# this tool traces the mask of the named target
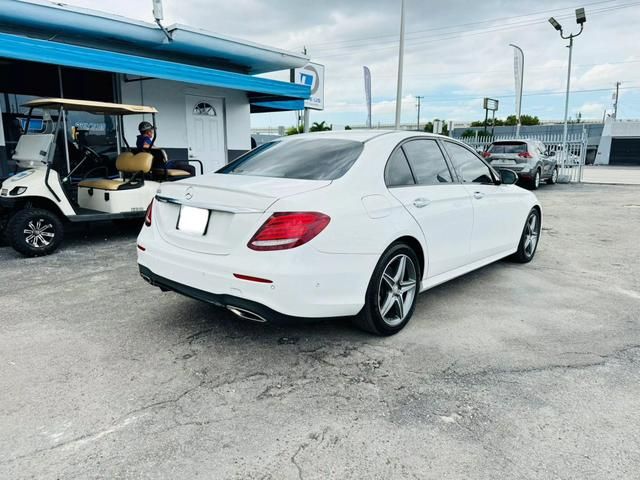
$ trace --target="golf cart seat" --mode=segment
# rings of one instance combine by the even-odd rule
[[[147,150],[149,153],[153,155],[152,174],[153,178],[160,181],[165,180],[175,180],[192,176],[192,172],[177,168],[165,168],[169,161],[166,151],[163,149],[155,148]]]
[[[136,188],[140,186],[145,182],[142,176],[138,177],[138,173],[144,175],[151,170],[153,156],[146,152],[142,152],[135,154],[128,152],[123,152],[117,157],[116,164],[117,170],[121,173],[123,178],[115,179],[107,179],[109,178],[84,180],[79,183],[79,187],[89,188],[101,190],[114,191]]]
[[[172,178],[172,179],[177,178],[183,178],[192,176],[190,172],[179,169],[170,168],[166,169],[153,169],[153,174],[159,176],[164,176],[166,171],[166,176]]]

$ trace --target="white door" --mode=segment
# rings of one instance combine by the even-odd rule
[[[521,231],[524,226],[524,218],[522,214],[521,198],[516,188],[508,185],[496,185],[489,167],[472,150],[445,140],[444,144],[452,163],[471,197],[473,202],[474,220],[470,252],[472,261],[477,261],[513,248],[517,245]]]
[[[202,161],[205,173],[214,171],[225,165],[226,161],[224,130],[223,99],[186,95],[186,110],[189,159],[196,159]]]
[[[434,140],[413,140],[403,144],[390,158],[386,171],[386,181],[391,193],[403,204],[419,224],[425,236],[427,247],[428,269],[424,278],[430,278],[448,272],[469,262],[470,241],[473,227],[473,209],[471,199],[464,185],[455,182],[439,147]]]

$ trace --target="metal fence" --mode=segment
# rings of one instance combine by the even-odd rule
[[[519,140],[535,140],[540,141],[545,144],[548,155],[556,158],[559,169],[559,182],[582,182],[583,167],[585,163],[587,148],[587,132],[583,129],[581,134],[568,135],[566,153],[563,154],[563,134],[527,135],[521,135]],[[493,141],[515,140],[515,136],[487,136],[477,135],[470,137],[461,137],[460,140],[471,146],[475,149],[480,152],[484,151]]]

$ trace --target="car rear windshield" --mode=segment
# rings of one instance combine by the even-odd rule
[[[249,152],[221,169],[216,173],[297,179],[316,180],[334,180],[343,176],[351,167],[360,155],[364,147],[363,143],[358,141],[334,139],[302,139],[287,141],[276,141],[264,144]]]
[[[488,151],[492,153],[501,154],[514,154],[527,152],[527,144],[522,142],[503,142],[499,143],[495,143],[491,145]]]

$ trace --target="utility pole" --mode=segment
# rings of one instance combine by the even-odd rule
[[[425,97],[421,96],[416,96],[417,104],[417,129],[419,132],[420,128],[420,122],[421,104],[421,99]]]
[[[614,120],[617,119],[618,104],[619,92],[619,88],[621,84],[621,82],[616,82],[616,87],[614,107],[613,118]]]
[[[398,72],[397,87],[396,104],[395,125],[395,129],[399,129],[401,120],[402,94],[404,47],[405,12],[405,1],[402,0],[401,5],[400,41],[399,46]]]

